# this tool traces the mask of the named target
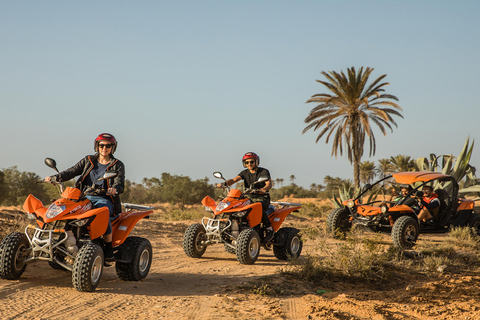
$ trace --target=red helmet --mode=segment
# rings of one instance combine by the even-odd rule
[[[247,159],[251,159],[251,158],[255,159],[256,165],[257,166],[258,166],[260,162],[260,158],[259,157],[256,153],[252,152],[248,152],[243,156],[242,161],[243,167],[246,167],[245,162]]]
[[[114,136],[108,133],[100,133],[94,141],[94,148],[95,152],[98,152],[98,145],[100,141],[109,141],[113,143],[112,154],[116,151],[117,143],[117,141]]]

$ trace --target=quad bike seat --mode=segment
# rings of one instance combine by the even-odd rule
[[[269,215],[272,214],[275,210],[276,209],[275,206],[274,206],[271,204],[270,204],[266,212],[268,216]]]
[[[440,201],[440,205],[438,213],[433,217],[433,221],[441,223],[448,214],[450,211],[450,201],[448,193],[445,190],[441,189],[437,189],[433,192],[437,194]]]

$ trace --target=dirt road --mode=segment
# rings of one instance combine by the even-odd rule
[[[397,288],[385,288],[353,287],[346,283],[333,284],[328,288],[312,287],[300,281],[287,278],[279,273],[288,263],[274,259],[273,253],[263,250],[256,264],[249,266],[240,265],[234,256],[225,252],[222,245],[209,247],[201,260],[185,257],[181,244],[183,233],[190,222],[162,222],[151,220],[142,220],[137,227],[135,233],[149,238],[154,248],[154,259],[150,273],[145,280],[138,282],[125,282],[118,279],[114,267],[105,268],[101,283],[94,293],[79,293],[71,286],[71,272],[51,269],[47,263],[39,262],[29,265],[21,279],[17,281],[0,280],[0,319],[253,319],[480,319],[480,278],[479,273],[450,275],[432,280],[412,278],[413,283]],[[307,241],[303,249],[306,254],[310,249]]]

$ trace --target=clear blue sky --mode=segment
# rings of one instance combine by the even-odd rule
[[[241,156],[249,150],[261,156],[261,165],[269,169],[274,179],[281,178],[288,184],[290,175],[295,175],[297,184],[307,187],[312,183],[322,183],[325,175],[352,178],[353,169],[345,157],[331,158],[331,147],[322,140],[315,145],[316,132],[302,133],[305,118],[314,105],[304,103],[314,94],[327,91],[314,80],[322,79],[321,71],[341,71],[351,67],[374,67],[373,79],[387,73],[387,92],[397,96],[405,119],[396,118],[399,127],[385,137],[376,128],[377,152],[375,157],[361,159],[372,161],[401,154],[416,158],[434,153],[458,155],[467,137],[476,141],[472,164],[480,169],[480,108],[478,99],[480,66],[480,1],[452,1],[278,1],[5,1],[1,0],[0,8],[0,169],[16,166],[22,171],[34,172],[43,177],[54,172],[43,164],[44,157],[53,157],[62,171],[86,155],[93,153],[93,140],[99,132],[111,132],[120,141],[116,156],[126,163],[127,178],[136,182],[168,172],[197,179],[207,177],[213,182],[212,172],[218,170],[231,178],[241,170]]]

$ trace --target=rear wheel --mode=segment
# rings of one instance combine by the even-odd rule
[[[206,247],[203,243],[206,239],[206,233],[205,229],[202,224],[196,223],[189,226],[185,232],[183,240],[183,249],[187,256],[194,258],[199,258],[205,253]]]
[[[239,235],[237,241],[236,252],[237,260],[242,264],[250,265],[255,263],[259,255],[260,249],[260,238],[257,232],[253,229],[244,229]]]
[[[93,243],[87,243],[81,247],[77,254],[73,267],[72,274],[72,281],[73,285],[78,291],[85,292],[94,291],[98,285],[100,281],[103,270],[104,262],[104,256],[102,248],[98,245]]]
[[[152,246],[149,240],[143,238],[137,237],[128,237],[122,245],[123,246],[127,246],[128,250],[133,252],[133,259],[128,263],[116,262],[116,270],[117,276],[121,279],[125,281],[138,281],[145,278],[148,274],[151,266],[152,260]]]
[[[419,227],[417,221],[413,218],[409,216],[400,216],[395,222],[392,228],[392,234],[391,234],[394,246],[400,249],[408,249],[412,248],[416,241],[419,235]]]
[[[344,208],[336,208],[331,211],[327,219],[326,225],[327,227],[327,231],[332,234],[334,238],[344,238],[347,231],[351,229],[351,223],[349,219],[349,213],[348,209]]]
[[[276,238],[286,241],[281,245],[274,245],[273,250],[275,257],[280,260],[284,260],[295,259],[299,257],[301,253],[303,246],[303,242],[299,234],[299,230],[292,228],[281,228],[275,235],[275,239]]]
[[[10,280],[18,280],[26,269],[26,264],[24,261],[29,255],[31,250],[29,242],[25,234],[18,232],[13,232],[6,236],[0,244],[0,278]]]

